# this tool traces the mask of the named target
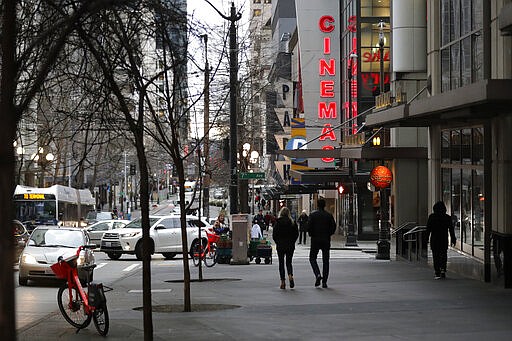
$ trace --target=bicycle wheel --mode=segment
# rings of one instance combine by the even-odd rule
[[[57,296],[58,305],[61,312],[64,317],[68,323],[70,323],[73,327],[81,329],[86,327],[90,324],[92,316],[87,314],[86,315],[84,303],[82,299],[76,286],[71,289],[71,298],[67,283],[59,288]]]
[[[96,329],[100,335],[105,336],[107,335],[109,328],[109,317],[106,303],[103,303],[100,307],[96,308],[94,312],[93,313],[93,319]]]
[[[211,245],[210,243],[210,248],[206,253],[204,259],[205,264],[207,267],[211,267],[215,265],[217,262],[217,249],[216,245],[212,243]]]
[[[194,266],[198,266],[200,261],[202,257],[201,256],[203,252],[202,243],[199,242],[199,240],[197,240],[193,242],[190,253]]]

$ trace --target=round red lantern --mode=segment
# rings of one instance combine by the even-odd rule
[[[391,170],[384,166],[377,166],[371,171],[370,176],[370,182],[378,189],[383,189],[389,187],[389,186],[393,179],[393,176]]]

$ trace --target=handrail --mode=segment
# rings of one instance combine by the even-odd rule
[[[416,226],[412,229],[404,234],[404,236],[407,235],[415,233],[423,232],[426,231],[426,226],[422,225],[417,225],[419,226]]]
[[[391,232],[392,235],[396,233],[400,230],[406,227],[406,226],[416,224],[416,222],[406,222],[404,223],[392,231]]]

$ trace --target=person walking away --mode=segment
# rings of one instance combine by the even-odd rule
[[[257,222],[256,223],[256,219],[253,219],[253,225],[250,232],[251,238],[251,240],[261,240],[263,237],[262,233],[261,228]]]
[[[336,225],[333,216],[325,210],[326,203],[324,199],[319,199],[317,202],[318,209],[310,214],[308,221],[308,230],[311,240],[311,244],[309,256],[310,263],[315,277],[315,287],[319,286],[322,281],[322,288],[328,288],[327,283],[329,272],[330,240],[336,229]],[[317,262],[317,257],[320,250],[322,251],[322,260],[323,262],[322,275]]]
[[[260,209],[258,214],[254,217],[254,219],[258,225],[259,225],[262,230],[265,230],[266,228],[265,221],[262,210]]]
[[[438,202],[433,205],[433,213],[429,215],[427,223],[427,240],[430,236],[430,244],[432,252],[433,262],[435,273],[435,279],[445,278],[446,276],[447,255],[448,245],[448,232],[450,236],[450,244],[455,247],[456,239],[452,219],[446,212],[447,210],[445,204],[441,201]]]
[[[278,256],[279,266],[279,273],[281,282],[280,289],[286,289],[285,272],[285,264],[288,275],[290,288],[294,288],[295,284],[294,282],[292,260],[295,247],[295,243],[298,237],[298,229],[296,223],[291,218],[290,212],[287,207],[283,207],[280,212],[277,220],[273,228],[272,236],[275,243]]]
[[[308,223],[308,216],[305,210],[304,209],[298,219],[299,231],[299,240],[298,244],[306,244],[306,239]]]

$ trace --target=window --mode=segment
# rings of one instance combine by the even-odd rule
[[[484,189],[483,151],[484,135],[483,127],[466,127],[461,129],[446,129],[441,132],[441,167],[440,171],[441,181],[441,191],[442,199],[447,208],[448,212],[452,217],[457,238],[461,243],[461,250],[478,258],[484,257],[481,248],[483,244],[484,214],[484,206],[485,202]]]
[[[261,11],[262,13],[261,9],[254,9],[253,12],[253,17],[261,16]]]
[[[482,38],[483,30],[483,4],[482,0],[449,0],[440,2],[441,20],[441,51],[440,55],[441,77],[441,91],[444,92],[468,85],[475,82],[483,79],[483,69],[482,65],[483,57],[483,43]]]

